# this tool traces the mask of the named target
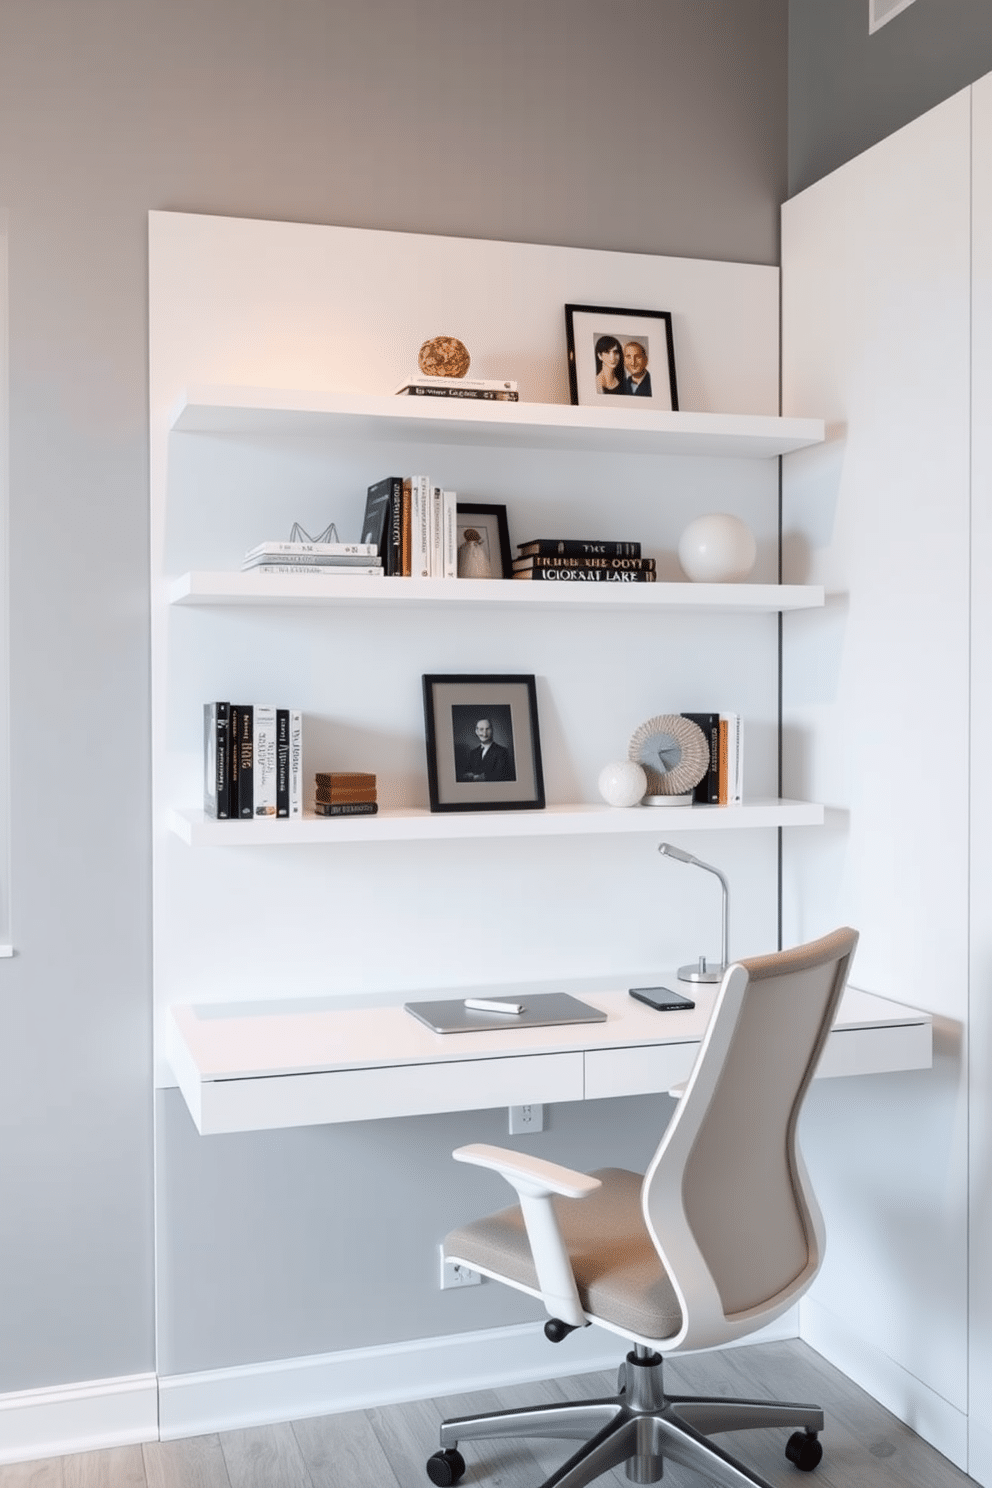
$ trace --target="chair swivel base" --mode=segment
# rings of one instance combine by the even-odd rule
[[[823,1428],[823,1410],[813,1405],[728,1398],[665,1396],[662,1379],[662,1358],[638,1346],[621,1367],[618,1395],[603,1399],[515,1409],[450,1419],[440,1425],[440,1450],[427,1461],[428,1478],[441,1488],[457,1483],[466,1468],[457,1443],[474,1439],[527,1437],[578,1438],[584,1443],[540,1488],[584,1488],[603,1474],[622,1465],[632,1483],[647,1484],[662,1480],[664,1460],[682,1465],[720,1488],[771,1488],[765,1480],[708,1440],[709,1433],[772,1427],[797,1427],[786,1448],[786,1454],[800,1470],[811,1471],[823,1454],[816,1434]]]

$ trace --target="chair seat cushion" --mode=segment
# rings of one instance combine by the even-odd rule
[[[673,1336],[682,1325],[678,1300],[647,1229],[641,1207],[642,1175],[609,1167],[595,1172],[603,1186],[584,1199],[552,1198],[565,1244],[570,1256],[583,1309],[590,1314],[638,1336],[660,1341]],[[538,1283],[520,1207],[516,1205],[453,1231],[445,1240],[445,1253],[505,1277],[509,1283],[536,1290]]]

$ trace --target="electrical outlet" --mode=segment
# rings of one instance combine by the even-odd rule
[[[463,1265],[447,1263],[444,1256],[443,1246],[439,1245],[440,1277],[440,1289],[444,1290],[479,1285],[482,1280],[482,1275]]]
[[[544,1129],[544,1109],[543,1104],[537,1103],[509,1107],[509,1135],[516,1135],[540,1132]]]

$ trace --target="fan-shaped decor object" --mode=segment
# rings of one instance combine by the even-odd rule
[[[677,804],[673,798],[690,799],[692,790],[702,779],[709,767],[709,745],[703,732],[695,723],[680,715],[661,715],[648,720],[636,730],[630,742],[628,757],[642,766],[647,778],[647,793],[644,804]]]
[[[439,336],[422,343],[418,357],[418,364],[422,373],[426,376],[464,377],[470,366],[470,357],[466,347],[459,339],[449,336]]]

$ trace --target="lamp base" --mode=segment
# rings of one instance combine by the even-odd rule
[[[697,962],[680,967],[677,974],[679,980],[695,983],[718,983],[722,980],[725,969],[721,964],[714,964],[708,963],[705,957],[700,957]]]

